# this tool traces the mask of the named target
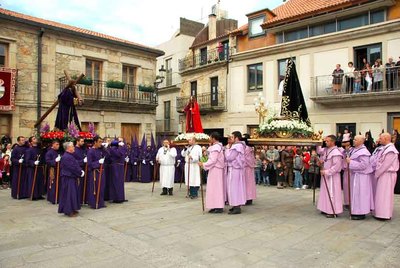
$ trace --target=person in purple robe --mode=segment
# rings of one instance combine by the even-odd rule
[[[11,175],[11,194],[12,198],[17,199],[23,198],[24,194],[21,195],[21,183],[25,178],[26,168],[24,162],[24,157],[26,153],[27,148],[25,144],[25,137],[19,136],[17,139],[17,144],[12,151],[11,156],[11,162],[12,166]]]
[[[245,160],[244,156],[245,152],[245,144],[241,142],[242,136],[239,131],[234,131],[229,138],[230,140],[230,144],[228,144],[225,151],[225,155],[227,166],[227,186],[226,184],[228,202],[231,207],[228,214],[241,214],[241,206],[246,204],[246,188],[244,174],[244,166]]]
[[[51,147],[47,152],[45,156],[45,159],[47,167],[47,173],[48,171],[47,178],[47,199],[50,203],[54,204],[58,203],[59,199],[59,192],[61,188],[62,182],[60,179],[60,173],[59,168],[61,157],[59,150],[60,145],[58,141],[53,141]],[[56,197],[57,194],[57,199]]]
[[[104,201],[109,201],[110,199],[109,195],[111,182],[111,175],[110,177],[111,169],[111,164],[110,152],[111,138],[107,137],[103,143],[102,142],[103,154],[104,159],[105,157],[104,166],[104,174],[105,182],[104,197]]]
[[[78,163],[80,167],[83,171],[87,170],[87,159],[86,154],[87,154],[84,140],[81,136],[76,139],[76,143],[73,155],[78,162]],[[87,187],[87,174],[85,174],[85,177],[81,179],[79,184],[78,187],[78,193],[79,203],[82,204],[86,203],[86,194],[85,196],[85,200],[82,200],[84,196],[83,197],[83,192]],[[86,188],[85,186],[86,183]]]
[[[78,188],[78,184],[80,184],[80,178],[84,177],[85,173],[80,166],[74,155],[75,148],[72,142],[67,142],[63,144],[65,152],[61,160],[60,164],[61,178],[62,182],[62,187],[60,193],[60,200],[58,209],[58,213],[63,213],[68,216],[73,217],[77,216],[78,212],[81,208],[81,204],[79,198]]]
[[[183,181],[184,179],[184,173],[185,159],[181,154],[182,148],[176,148],[177,152],[176,160],[175,165],[175,170],[174,181],[175,183],[179,183]]]
[[[350,205],[351,220],[361,220],[365,219],[365,215],[370,213],[374,208],[374,206],[371,180],[373,175],[373,170],[370,164],[370,153],[364,144],[365,140],[365,137],[361,135],[357,135],[354,139],[354,148],[351,149],[346,159],[350,172]]]
[[[26,151],[26,155],[25,159],[27,168],[26,170],[26,174],[28,190],[28,194],[31,200],[36,200],[43,199],[44,191],[45,187],[44,182],[44,176],[45,172],[44,163],[44,156],[41,149],[38,145],[38,141],[36,137],[33,136],[29,138],[29,142],[32,146]]]
[[[139,151],[139,147],[135,146],[131,148],[129,159],[130,159],[131,169],[131,174],[130,181],[134,182],[138,182],[139,180],[139,166],[140,160],[139,155],[140,155]]]
[[[111,142],[110,154],[109,158],[111,163],[110,168],[110,176],[111,180],[110,181],[109,196],[113,203],[121,203],[125,201],[124,182],[124,169],[127,149],[124,143],[116,140]]]
[[[99,137],[95,137],[93,140],[93,147],[89,150],[87,154],[88,168],[88,186],[87,191],[88,203],[91,208],[95,209],[99,209],[105,207],[104,201],[105,181],[104,162],[105,164],[105,152],[102,145],[103,140]]]
[[[140,173],[141,175],[141,180],[139,180],[143,183],[147,183],[152,182],[153,178],[153,172],[155,159],[152,151],[150,146],[146,146],[148,147],[142,152],[141,159],[140,157],[141,163],[140,167],[141,169]]]
[[[72,86],[64,89],[58,96],[59,104],[55,124],[55,128],[56,128],[62,131],[68,128],[68,125],[73,121],[76,126],[81,132],[81,129],[77,113],[75,106],[78,105],[79,101],[76,92],[76,86]]]
[[[389,220],[393,217],[394,201],[394,190],[397,178],[397,172],[399,169],[399,161],[398,157],[399,153],[391,141],[391,135],[388,133],[382,133],[380,136],[380,143],[382,144],[382,148],[378,154],[376,158],[376,165],[375,170],[374,177],[376,181],[376,191],[374,201],[375,206],[374,217],[379,220]]]
[[[322,177],[321,182],[320,192],[317,209],[321,211],[321,213],[326,215],[327,218],[332,218],[336,215],[341,214],[343,210],[341,182],[341,178],[340,173],[343,167],[343,155],[341,151],[335,146],[336,140],[336,136],[330,135],[325,138],[326,146],[323,151],[321,159],[322,170],[320,172]]]

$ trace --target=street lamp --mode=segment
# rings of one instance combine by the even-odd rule
[[[158,71],[159,73],[156,77],[156,79],[154,83],[154,86],[157,91],[159,85],[160,84],[164,81],[165,77],[166,68],[165,70],[164,65],[161,65],[161,67]]]

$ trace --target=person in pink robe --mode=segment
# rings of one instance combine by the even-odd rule
[[[365,137],[361,135],[357,135],[354,139],[354,148],[351,149],[346,159],[350,172],[350,192],[351,202],[350,211],[352,220],[361,220],[365,219],[365,215],[370,213],[374,209],[372,190],[371,178],[373,175],[373,170],[370,164],[370,152],[364,145]]]
[[[320,193],[317,208],[324,214],[329,218],[333,218],[334,216],[342,213],[343,211],[342,201],[341,182],[340,172],[341,172],[343,165],[343,155],[339,149],[335,145],[336,140],[336,136],[330,135],[325,138],[326,146],[322,159],[321,182]]]
[[[380,143],[380,137],[382,133],[380,133],[376,141],[376,147],[370,158],[370,164],[374,172],[375,172],[378,158],[384,146],[383,147]],[[371,183],[372,181],[372,186],[373,196],[375,199],[376,191],[376,186],[377,180],[376,182],[375,176],[372,176]]]
[[[209,213],[222,213],[225,203],[224,179],[225,171],[225,163],[224,150],[223,146],[220,142],[220,136],[218,132],[210,133],[210,141],[212,145],[207,149],[208,155],[208,159],[206,163],[199,162],[199,165],[208,171],[207,183],[206,200],[206,208],[209,209]]]
[[[246,194],[246,205],[252,205],[254,199],[255,201],[256,198],[256,185],[254,167],[255,169],[255,159],[254,150],[251,146],[246,146],[244,155],[245,159],[244,168],[245,172]]]
[[[394,199],[394,190],[397,178],[397,172],[399,168],[399,162],[398,155],[399,153],[391,141],[391,135],[388,133],[383,133],[380,137],[380,142],[383,146],[382,150],[378,153],[375,172],[376,185],[375,204],[375,209],[374,213],[376,218],[380,220],[389,220],[393,217]]]
[[[241,214],[241,206],[246,203],[246,194],[244,174],[244,163],[245,161],[244,156],[245,144],[241,142],[242,136],[239,131],[235,131],[229,138],[231,141],[231,146],[229,143],[225,152],[225,156],[227,163],[227,196],[229,205],[233,207],[229,210],[229,214]]]

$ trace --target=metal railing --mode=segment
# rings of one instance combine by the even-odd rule
[[[220,62],[224,62],[228,61],[230,56],[233,51],[232,48],[215,48],[198,53],[191,55],[179,60],[179,70],[180,72],[185,71],[189,69],[205,66]]]
[[[206,93],[198,94],[196,99],[200,107],[200,111],[225,110],[226,108],[226,92],[222,91],[219,91],[216,97],[215,95],[210,93]],[[176,104],[177,110],[178,112],[182,112],[185,107],[189,102],[190,98],[190,96],[186,96],[184,97],[177,97],[176,100]],[[217,97],[217,98],[213,100],[213,98]]]
[[[88,100],[93,100],[111,102],[131,103],[157,105],[157,94],[154,92],[148,92],[140,91],[138,85],[133,85],[125,84],[124,89],[108,87],[106,81],[92,80],[92,83],[88,84],[77,84],[76,86],[78,91],[83,99]],[[64,89],[67,83],[67,81],[65,77],[59,79],[60,91]]]
[[[173,70],[172,69],[168,69],[165,74],[165,78],[162,83],[159,84],[158,88],[161,89],[167,87],[171,87],[173,86],[180,87],[181,81],[181,77],[178,72],[173,72]]]
[[[311,79],[311,84],[312,88],[311,93],[311,98],[351,94],[366,94],[380,92],[391,91],[400,89],[400,66],[392,67],[388,68],[381,66],[382,67],[372,68],[369,71],[365,70],[357,71],[349,73],[344,73],[336,75],[325,75],[313,77]]]

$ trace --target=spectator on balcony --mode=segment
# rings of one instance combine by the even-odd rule
[[[341,69],[341,65],[340,64],[336,64],[336,70],[335,68],[332,74],[333,78],[332,85],[333,89],[333,93],[336,94],[340,92],[342,87],[344,71]]]
[[[224,48],[223,44],[220,42],[219,41],[217,48],[218,57],[220,61],[224,60],[225,59]]]
[[[390,57],[385,65],[386,73],[385,78],[386,76],[386,84],[387,90],[391,90],[395,89],[396,81],[397,69],[395,68],[396,66],[395,62],[394,62],[392,57]]]
[[[353,62],[349,62],[348,65],[348,67],[346,71],[346,93],[352,93],[354,88],[354,72],[355,70]]]
[[[369,63],[366,63],[365,67],[363,71],[365,79],[365,86],[364,90],[366,89],[367,92],[371,92],[372,88],[373,81],[372,78],[372,71],[373,71]]]
[[[365,72],[366,66],[366,64],[369,62],[365,59],[367,58],[363,58],[363,64],[361,69],[360,67],[361,77],[361,86],[360,90],[363,91],[365,91],[367,87],[365,78],[366,74]]]
[[[354,90],[353,94],[356,93],[360,93],[361,91],[361,84],[362,78],[363,80],[362,74],[359,70],[355,70],[354,75]]]
[[[185,106],[184,111],[186,114],[186,133],[203,133],[203,131],[200,114],[200,108],[194,96],[191,96],[188,104]]]
[[[382,90],[383,74],[383,70],[382,66],[381,61],[380,59],[377,59],[373,67],[373,91],[380,91]]]

